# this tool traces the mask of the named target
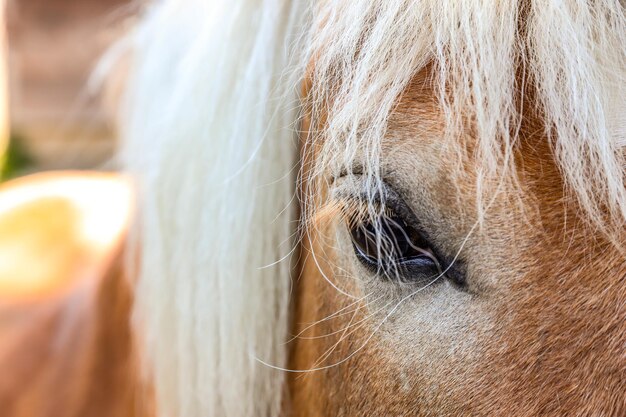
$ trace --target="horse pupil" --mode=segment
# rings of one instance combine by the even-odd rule
[[[376,240],[376,233],[374,225],[368,222],[368,223],[356,225],[351,229],[351,234],[353,243],[359,250],[361,254],[373,260],[378,260],[378,252]]]
[[[400,219],[393,218],[383,222],[383,229],[384,233],[391,244],[394,255],[400,259],[405,259],[411,256],[412,244],[409,239],[408,232]]]
[[[421,255],[414,247],[421,243],[422,239],[418,236],[413,242],[416,233],[412,233],[404,221],[396,217],[384,218],[380,221],[380,226],[379,230],[380,236],[377,240],[376,226],[370,222],[363,223],[353,226],[350,231],[353,243],[360,253],[360,255],[367,257],[369,261],[381,264],[381,256],[389,261],[403,261]],[[382,248],[379,250],[378,239]]]

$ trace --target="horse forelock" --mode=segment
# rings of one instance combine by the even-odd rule
[[[565,187],[593,227],[600,228],[619,246],[626,214],[626,193],[624,185],[625,141],[623,122],[626,58],[623,45],[626,38],[624,9],[619,1],[583,3],[569,1],[557,6],[550,2],[507,1],[495,2],[450,2],[428,1],[356,2],[323,1],[315,14],[310,52],[312,88],[309,97],[314,129],[323,131],[324,149],[319,152],[318,164],[310,176],[324,178],[332,171],[351,170],[357,150],[366,150],[366,162],[361,168],[377,183],[380,177],[381,144],[388,133],[389,119],[397,103],[417,73],[426,66],[432,67],[432,83],[445,123],[441,139],[456,150],[458,172],[464,172],[468,160],[478,168],[477,182],[487,196],[495,190],[487,184],[517,183],[515,156],[520,146],[520,130],[524,121],[525,104],[542,114],[545,139],[550,145],[550,157],[558,165]],[[490,201],[481,194],[478,199],[479,211],[485,211]],[[530,102],[523,97],[530,90],[535,98]],[[315,115],[323,115],[317,125]]]

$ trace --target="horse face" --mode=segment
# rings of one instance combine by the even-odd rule
[[[617,415],[624,412],[625,366],[620,338],[625,330],[624,312],[626,265],[615,246],[585,224],[576,206],[564,193],[563,181],[544,135],[540,115],[524,110],[516,163],[517,183],[495,183],[487,194],[477,188],[479,169],[469,160],[460,162],[453,146],[443,138],[443,117],[426,70],[414,79],[394,110],[382,146],[381,173],[388,212],[380,213],[391,226],[380,228],[396,252],[388,256],[367,248],[368,220],[351,220],[350,215],[330,215],[309,227],[303,246],[302,277],[298,287],[295,337],[291,365],[292,369],[313,370],[308,376],[295,375],[291,381],[293,407],[298,415],[384,416],[389,415]],[[356,156],[353,172],[335,175],[324,191],[331,202],[356,212],[368,180],[359,171],[361,155]],[[395,262],[392,274],[384,265]],[[530,97],[524,108],[533,109]],[[472,137],[463,140],[471,148]]]

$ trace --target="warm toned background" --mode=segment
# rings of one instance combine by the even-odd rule
[[[112,157],[116,142],[114,131],[115,100],[111,100],[124,78],[124,56],[112,66],[103,88],[88,89],[88,81],[102,54],[131,26],[141,0],[8,0],[0,0],[0,11],[6,11],[0,22],[0,417],[53,417],[121,416],[128,409],[134,392],[128,319],[130,295],[120,268],[121,252],[132,209],[132,190],[125,178],[113,172],[100,172],[117,168]],[[8,84],[9,129],[5,129],[7,95],[3,89]],[[6,145],[7,130],[11,132],[8,149]],[[8,59],[5,59],[4,45],[8,45]],[[61,171],[76,168],[91,169],[78,171]],[[5,18],[8,40],[4,39]]]
[[[87,83],[102,54],[129,26],[136,4],[127,0],[8,0],[7,20],[9,53],[9,108],[13,145],[29,159],[28,170],[71,168],[106,168],[114,148],[114,138],[111,120],[115,109],[110,107],[104,110],[101,94],[88,88]]]

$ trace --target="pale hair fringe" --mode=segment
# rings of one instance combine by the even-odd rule
[[[136,178],[140,204],[131,243],[137,244],[138,274],[133,318],[146,377],[153,386],[159,417],[242,417],[279,416],[284,375],[259,361],[285,367],[291,263],[289,259],[293,246],[293,228],[298,208],[293,204],[299,151],[293,123],[297,120],[299,81],[283,78],[303,15],[297,3],[286,0],[167,0],[154,3],[129,38],[133,53],[121,123],[122,148],[121,157],[128,171]]]
[[[135,54],[124,128],[126,165],[137,177],[142,201],[136,233],[141,253],[135,317],[154,383],[160,416],[276,416],[279,412],[284,376],[254,361],[255,356],[280,368],[285,362],[284,337],[287,330],[289,262],[279,262],[272,268],[258,269],[281,258],[280,243],[288,242],[293,231],[293,211],[285,209],[293,196],[293,178],[289,175],[295,162],[293,131],[297,117],[293,78],[277,78],[289,65],[286,46],[304,24],[305,3],[314,6],[308,48],[303,47],[294,74],[311,76],[312,88],[303,104],[312,117],[310,140],[304,145],[317,156],[305,180],[313,184],[305,201],[305,218],[312,219],[321,203],[316,197],[332,175],[352,170],[357,152],[366,151],[361,168],[367,179],[373,215],[383,209],[373,201],[381,183],[381,139],[386,135],[389,115],[416,72],[432,63],[434,82],[445,121],[442,139],[459,153],[459,173],[467,160],[468,120],[476,146],[471,158],[478,171],[477,179],[479,220],[488,209],[481,195],[492,192],[493,183],[517,186],[513,156],[518,140],[520,116],[516,107],[516,72],[521,64],[538,90],[538,108],[546,119],[546,130],[569,193],[576,199],[587,219],[622,246],[626,207],[624,184],[626,37],[624,9],[618,0],[600,0],[592,2],[535,0],[471,1],[412,0],[238,1],[169,0],[156,5],[135,33]]]
[[[620,0],[602,0],[590,2],[537,0],[469,1],[413,0],[370,1],[327,0],[320,7],[314,24],[311,53],[316,63],[311,74],[313,85],[308,104],[312,113],[314,130],[323,130],[324,144],[313,173],[318,185],[309,191],[312,201],[326,185],[328,173],[351,172],[356,152],[363,151],[366,157],[359,167],[367,177],[367,189],[374,198],[380,189],[381,142],[387,131],[388,118],[398,99],[416,73],[427,64],[432,64],[434,84],[445,121],[442,139],[458,153],[457,172],[462,176],[468,162],[477,169],[477,214],[481,225],[494,191],[513,191],[519,186],[514,161],[521,118],[516,102],[516,77],[520,68],[527,73],[527,82],[533,82],[538,92],[538,110],[546,119],[546,134],[552,145],[568,194],[576,200],[589,223],[603,232],[617,245],[623,246],[623,232],[626,219],[626,193],[624,182],[626,134],[626,18]],[[465,142],[475,146],[471,156]],[[319,124],[315,123],[315,115],[323,115]]]

